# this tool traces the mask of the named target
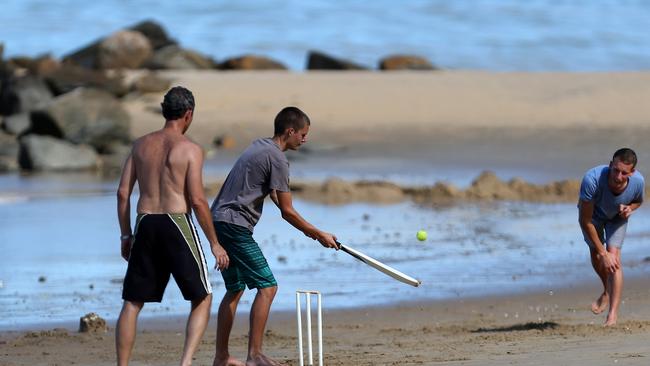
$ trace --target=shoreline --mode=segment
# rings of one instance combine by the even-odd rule
[[[342,308],[329,308],[328,312],[338,314],[352,314],[370,310],[382,312],[397,308],[417,308],[425,306],[436,307],[448,307],[458,302],[476,305],[485,302],[492,302],[523,301],[529,299],[541,299],[547,296],[563,295],[588,298],[589,294],[597,292],[597,280],[594,273],[593,280],[583,280],[563,286],[554,286],[550,290],[544,285],[540,285],[529,288],[494,293],[459,296],[455,299],[451,298],[423,300],[403,300],[390,303]],[[139,331],[161,331],[184,330],[186,316],[174,314],[168,315],[147,315],[144,309],[139,322]],[[78,331],[79,322],[70,321],[35,322],[12,328],[0,329],[0,335],[12,333],[23,333],[33,331],[44,331],[58,329],[63,329],[74,333]],[[642,273],[635,276],[626,276],[624,291],[629,285],[634,293],[642,290],[647,279]],[[271,314],[277,317],[276,321],[285,321],[295,318],[295,310],[272,310]],[[213,317],[216,316],[217,306],[221,293],[215,292],[213,300],[210,324],[215,326]],[[249,304],[241,303],[237,318],[247,319],[249,312]],[[114,330],[115,319],[105,319],[109,327],[109,331]],[[327,295],[323,294],[324,302]]]
[[[588,306],[600,291],[594,274],[592,281],[560,289],[525,293],[439,301],[403,302],[388,306],[376,306],[354,309],[327,309],[327,297],[323,299],[325,361],[334,365],[440,364],[495,365],[511,362],[521,365],[535,365],[562,362],[575,365],[608,364],[618,359],[632,365],[642,365],[650,355],[645,342],[650,333],[650,309],[644,305],[650,300],[646,278],[626,279],[618,326],[611,328],[603,328],[604,315],[592,315]],[[114,322],[109,322],[110,330],[106,333],[76,333],[75,328],[42,329],[0,332],[0,344],[7,345],[5,353],[7,365],[40,364],[55,362],[67,363],[71,360],[87,365],[107,365],[112,363]],[[146,364],[173,364],[180,353],[185,316],[141,318],[134,354],[134,365],[146,360]],[[265,348],[270,355],[291,365],[295,364],[296,346],[295,311],[272,312],[265,337]],[[248,321],[246,313],[238,313],[231,339],[231,349],[234,356],[241,357],[245,354]],[[216,315],[213,311],[211,320],[195,360],[196,364],[208,364],[213,356],[215,321]],[[607,342],[616,342],[617,348],[606,347]]]

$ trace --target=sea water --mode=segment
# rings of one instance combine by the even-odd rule
[[[218,60],[250,53],[269,56],[296,70],[305,70],[307,51],[318,50],[376,69],[380,58],[396,53],[421,55],[440,67],[452,69],[477,69],[499,71],[580,71],[647,70],[650,66],[650,34],[646,31],[650,15],[650,2],[638,0],[573,0],[569,1],[471,0],[389,1],[268,0],[214,1],[192,0],[182,1],[65,0],[57,1],[29,0],[4,0],[0,13],[0,43],[5,42],[5,56],[51,54],[60,57],[102,37],[146,19],[156,20],[183,46],[197,50]]]
[[[358,261],[344,252],[324,248],[285,222],[271,201],[266,202],[264,214],[254,233],[279,283],[273,310],[293,310],[296,289],[320,290],[327,309],[388,305],[404,301],[449,299],[537,290],[550,291],[588,280],[596,282],[578,225],[576,204],[542,204],[507,202],[466,204],[436,209],[407,202],[389,205],[359,203],[331,206],[296,200],[294,205],[302,215],[318,227],[335,234],[340,241],[422,281],[418,289],[396,281]],[[33,324],[74,321],[86,313],[93,312],[113,321],[117,316],[121,305],[122,280],[128,263],[121,258],[114,190],[106,191],[105,186],[116,186],[115,182],[98,184],[95,191],[77,194],[51,189],[49,195],[19,194],[15,191],[0,202],[0,329],[17,329]],[[632,217],[624,249],[623,264],[626,268],[626,276],[641,276],[650,274],[650,263],[644,260],[650,250],[650,230],[642,223],[650,220],[650,210],[642,206]],[[172,278],[161,304],[147,304],[143,316],[186,314],[188,308]],[[210,279],[217,300],[225,292],[223,281],[218,271],[211,270]],[[249,290],[243,298],[239,311],[247,312],[255,291]],[[205,237],[201,235],[209,266],[215,265]],[[415,236],[417,230],[427,230],[429,239],[421,243]],[[52,183],[52,178],[47,178],[41,189]]]

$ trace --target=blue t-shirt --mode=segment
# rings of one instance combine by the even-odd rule
[[[582,181],[580,189],[580,201],[594,202],[594,209],[593,218],[599,221],[604,221],[613,219],[619,214],[619,204],[642,203],[644,198],[644,179],[642,175],[639,171],[635,171],[628,179],[628,184],[624,191],[618,195],[614,195],[609,188],[608,183],[609,165],[601,165],[588,170],[585,174]]]

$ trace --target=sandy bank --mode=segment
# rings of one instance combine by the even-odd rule
[[[644,149],[650,136],[650,72],[606,73],[497,73],[462,71],[376,73],[372,72],[311,72],[307,73],[265,72],[174,71],[162,75],[193,90],[197,101],[196,119],[187,134],[203,145],[210,146],[215,137],[227,137],[229,148],[217,151],[217,155],[237,155],[252,139],[272,134],[272,118],[285,105],[297,105],[306,111],[313,121],[307,146],[318,156],[328,153],[334,158],[357,156],[427,161],[437,167],[480,166],[471,175],[477,175],[483,170],[520,169],[554,171],[556,179],[579,179],[584,171],[593,165],[606,163],[615,149],[622,146],[634,147],[639,155],[641,172],[650,168],[650,150]],[[126,105],[132,117],[132,135],[138,136],[158,128],[163,124],[158,110],[162,95],[149,94],[128,99]],[[346,156],[335,155],[344,149]]]
[[[650,106],[646,101],[650,99],[650,72],[612,73],[497,73],[462,71],[374,73],[370,72],[320,72],[298,73],[276,72],[245,72],[175,71],[162,73],[176,84],[184,85],[195,92],[197,103],[196,123],[193,128],[213,134],[220,132],[241,132],[253,128],[270,127],[269,123],[280,108],[287,105],[296,105],[307,111],[319,132],[339,130],[343,128],[371,133],[376,129],[402,130],[415,129],[412,133],[443,127],[522,127],[567,128],[571,127],[606,128],[618,125],[645,127],[650,120]],[[145,100],[137,100],[131,103],[132,112],[147,112],[136,116],[133,131],[136,136],[160,125],[160,119],[150,109],[159,107],[160,95],[152,95]],[[203,135],[194,131],[197,137]]]
[[[325,364],[330,365],[546,365],[646,365],[650,354],[646,342],[650,334],[650,296],[645,278],[626,282],[619,325],[610,329],[601,328],[604,315],[594,316],[589,310],[589,304],[599,289],[590,285],[560,290],[555,289],[529,294],[427,303],[405,304],[391,307],[336,311],[324,307],[324,336]],[[72,326],[68,329],[25,332],[5,332],[0,335],[4,365],[41,365],[60,364],[113,365],[113,330],[99,334],[78,334]],[[176,318],[144,320],[140,326],[133,359],[135,365],[174,365],[181,351],[184,320]],[[294,313],[272,313],[265,339],[265,346],[269,354],[289,365],[296,365],[296,334]],[[231,340],[231,352],[240,358],[245,354],[247,323],[246,315],[237,319]],[[194,360],[197,365],[210,364],[215,343],[214,318]]]

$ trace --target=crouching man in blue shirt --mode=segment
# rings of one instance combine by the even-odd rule
[[[597,300],[591,305],[591,309],[594,314],[601,314],[609,305],[609,312],[604,326],[611,326],[616,325],[623,284],[623,272],[621,262],[621,249],[625,237],[628,220],[633,211],[640,207],[644,198],[644,179],[640,172],[636,171],[637,157],[634,151],[628,148],[623,148],[616,151],[609,165],[597,166],[587,171],[582,180],[578,205],[579,211],[579,222],[584,238],[590,249],[592,266],[602,282],[604,290]]]

